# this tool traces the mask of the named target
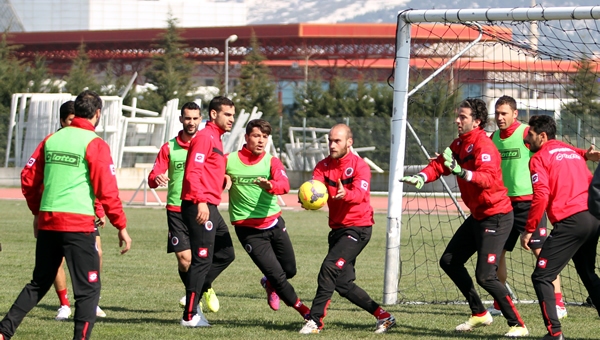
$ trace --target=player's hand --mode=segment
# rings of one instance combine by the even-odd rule
[[[37,238],[38,234],[38,222],[39,218],[38,215],[34,215],[33,224],[33,230],[34,238]]]
[[[169,181],[170,180],[166,174],[159,174],[155,179],[155,181],[159,187],[166,187]]]
[[[196,217],[196,222],[201,225],[205,224],[208,221],[209,217],[209,211],[208,206],[206,202],[200,202],[202,203],[198,203],[198,213]]]
[[[588,160],[596,162],[600,161],[600,150],[596,150],[594,145],[591,145],[589,149],[587,151],[585,155],[587,159]]]
[[[99,217],[95,222],[96,226],[99,227],[104,228],[105,226],[106,221],[106,217],[104,215],[103,217]]]
[[[451,173],[464,179],[466,175],[466,171],[460,166],[454,157],[450,148],[448,146],[444,151],[443,156],[445,161],[444,162],[444,166],[446,166],[451,172]]]
[[[119,247],[124,247],[121,251],[120,253],[123,254],[127,252],[131,247],[131,243],[132,241],[127,232],[126,227],[118,232],[119,243]]]
[[[271,182],[267,179],[265,178],[259,177],[253,182],[263,189],[267,191],[272,190],[273,186]]]
[[[336,200],[340,200],[344,198],[346,194],[346,191],[341,181],[341,179],[338,179],[337,184],[337,193],[335,196],[331,197]]]
[[[430,162],[434,161],[438,158],[440,154],[436,152],[435,153],[435,157],[430,157],[429,160]]]
[[[231,188],[232,184],[232,180],[230,175],[226,174],[225,175],[224,180],[224,184],[223,189],[225,190],[229,190]]]
[[[418,175],[409,176],[405,176],[400,179],[401,182],[407,183],[413,185],[418,189],[422,188],[424,184],[424,180],[423,176],[416,174]]]
[[[532,236],[532,233],[529,233],[525,232],[521,234],[521,243],[522,247],[526,250],[530,250],[529,243],[530,240]]]

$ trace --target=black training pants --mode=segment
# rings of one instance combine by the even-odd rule
[[[368,243],[371,237],[372,227],[347,227],[331,230],[328,237],[329,250],[322,264],[318,277],[318,288],[311,309],[310,315],[311,319],[315,321],[320,328],[324,325],[322,321],[326,314],[327,308],[334,290],[354,304],[372,314],[376,311],[379,306],[365,291],[354,283],[356,278],[355,273],[355,263],[357,257]]]
[[[512,301],[506,288],[499,280],[496,274],[499,261],[502,251],[513,225],[513,212],[505,214],[498,214],[479,221],[470,215],[454,234],[440,260],[440,266],[456,285],[468,301],[472,314],[479,314],[485,312],[486,310],[474,286],[473,281],[464,265],[473,254],[477,253],[477,260],[475,272],[477,283],[489,293],[499,304],[509,326],[525,326]]]
[[[36,245],[36,258],[32,281],[25,286],[5,317],[0,323],[0,331],[6,339],[10,339],[28,312],[35,307],[44,296],[52,285],[63,257],[65,257],[72,281],[75,301],[75,308],[74,321],[75,325],[73,339],[89,339],[96,319],[96,307],[98,303],[101,288],[99,266],[99,260],[94,233],[84,233],[62,232],[39,230]]]
[[[189,229],[190,245],[192,256],[192,261],[188,271],[186,289],[186,304],[183,315],[184,320],[190,320],[196,312],[198,304],[201,294],[207,287],[211,287],[212,283],[220,273],[228,267],[235,258],[234,249],[228,228],[216,206],[212,204],[208,204],[209,212],[209,218],[207,222],[201,225],[196,222],[196,218],[198,211],[197,205],[189,201],[182,201],[182,217],[184,222]]]
[[[596,252],[600,229],[600,222],[586,210],[582,212],[575,214],[556,223],[550,235],[544,244],[540,253],[536,267],[532,275],[532,280],[540,305],[544,322],[550,335],[558,335],[561,331],[561,325],[557,315],[553,282],[568,262],[572,259],[578,274],[587,290],[596,308],[600,305],[600,279],[595,272]]]
[[[298,298],[293,286],[287,281],[296,275],[296,263],[294,251],[282,217],[278,217],[277,223],[274,227],[264,230],[241,226],[236,226],[235,230],[240,242],[251,258],[260,270],[267,278],[269,282],[276,292],[286,305],[292,306],[297,302]]]

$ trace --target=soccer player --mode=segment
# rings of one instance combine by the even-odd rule
[[[226,159],[223,153],[221,137],[224,133],[231,130],[234,121],[235,109],[233,101],[223,96],[219,96],[212,99],[208,108],[210,120],[204,129],[198,131],[189,146],[186,161],[181,194],[181,214],[189,236],[192,258],[187,277],[186,292],[186,303],[180,325],[187,327],[199,327],[210,326],[207,320],[198,313],[198,303],[205,282],[212,282],[235,258],[234,249],[228,228],[217,208],[220,203],[222,190],[225,184],[225,177]]]
[[[148,177],[148,183],[151,188],[168,186],[167,203],[166,207],[168,228],[167,253],[175,253],[178,264],[178,273],[185,287],[187,280],[187,274],[192,258],[188,231],[182,219],[181,212],[181,192],[185,163],[190,143],[198,130],[201,119],[201,109],[195,102],[188,102],[182,106],[179,120],[183,124],[183,128],[176,137],[170,140],[162,146],[158,154],[152,170]],[[211,287],[211,283],[207,280],[204,285],[203,294],[209,309],[213,312],[217,312],[219,308],[219,301],[214,291]],[[184,308],[185,302],[185,296],[180,302]]]
[[[525,250],[529,250],[529,242],[545,210],[554,228],[543,245],[537,261],[537,265],[532,275],[532,280],[541,309],[544,322],[548,332],[543,339],[564,339],[557,313],[553,282],[564,267],[572,259],[578,274],[596,307],[600,305],[600,279],[595,272],[596,252],[600,229],[600,221],[588,212],[588,191],[592,177],[584,158],[570,146],[555,139],[557,125],[551,116],[532,116],[529,121],[530,128],[526,140],[530,145],[530,150],[534,153],[529,164],[533,189],[533,199],[524,232],[521,236],[521,244]]]
[[[487,326],[493,322],[493,318],[484,306],[464,265],[473,254],[477,253],[477,260],[475,272],[477,283],[489,293],[498,302],[510,328],[505,337],[519,337],[528,335],[528,331],[515,306],[506,288],[499,280],[496,274],[499,258],[513,224],[513,212],[507,190],[502,181],[501,161],[499,152],[484,131],[488,113],[485,103],[481,100],[468,98],[461,103],[455,120],[459,135],[445,151],[435,159],[417,175],[403,177],[400,181],[414,185],[419,189],[426,183],[434,181],[442,175],[456,175],[462,199],[472,213],[458,229],[448,244],[440,260],[440,266],[457,286],[469,303],[472,315],[467,321],[457,326],[456,331],[470,331],[476,327]]]
[[[94,199],[98,199],[104,208],[111,223],[119,230],[118,235],[123,254],[130,249],[131,241],[126,228],[126,219],[118,193],[114,166],[111,159],[109,147],[94,131],[101,114],[102,102],[100,97],[92,91],[83,91],[75,100],[75,117],[70,128],[62,129],[44,139],[37,147],[21,174],[22,190],[29,208],[34,215],[34,234],[37,238],[35,265],[31,282],[26,285],[0,324],[0,340],[10,339],[25,316],[44,296],[51,286],[64,256],[71,273],[75,295],[74,339],[89,339],[96,319],[95,309],[98,304],[100,289],[99,257],[95,246],[94,227]]]
[[[355,265],[357,257],[368,243],[371,237],[373,221],[373,209],[370,204],[370,188],[371,172],[365,161],[350,151],[353,141],[351,129],[346,124],[339,124],[332,127],[329,133],[329,156],[318,163],[313,172],[313,179],[323,182],[328,188],[329,225],[331,229],[328,236],[329,250],[321,266],[318,278],[318,287],[310,312],[300,333],[304,334],[319,333],[324,326],[323,321],[334,290],[354,304],[372,314],[377,319],[375,333],[385,333],[396,324],[395,318],[381,307],[361,288],[355,284]]]
[[[55,290],[60,301],[60,305],[55,320],[59,321],[63,321],[69,318],[72,313],[70,303],[67,295],[68,293],[66,279],[66,274],[63,266],[64,262],[64,257],[58,271],[54,283]],[[94,232],[99,259],[99,264],[100,272],[102,269],[102,254],[101,241],[98,227],[104,228],[105,222],[105,214],[101,204],[96,199],[95,204],[95,213],[98,218],[95,223]],[[74,101],[67,101],[61,105],[60,110],[59,108],[61,129],[65,127],[70,126],[75,116],[75,112]],[[96,315],[99,317],[106,317],[106,313],[98,306],[96,308]]]
[[[261,283],[266,290],[268,303],[272,310],[278,310],[280,297],[285,304],[297,310],[303,318],[311,311],[299,299],[293,287],[288,281],[296,275],[296,261],[294,252],[276,196],[288,193],[290,188],[285,168],[279,159],[270,155],[265,149],[271,132],[271,126],[266,120],[256,119],[249,122],[246,127],[245,139],[246,143],[240,151],[228,155],[226,172],[231,178],[232,185],[229,191],[229,211],[230,219],[240,242],[251,258],[264,275]]]

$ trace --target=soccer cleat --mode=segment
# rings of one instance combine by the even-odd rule
[[[467,332],[479,327],[486,326],[490,325],[493,321],[493,319],[489,312],[486,312],[483,316],[477,317],[479,316],[472,316],[465,322],[457,326],[455,329],[460,332]]]
[[[214,290],[210,287],[203,295],[209,311],[213,312],[214,313],[218,312],[220,306],[219,301]]]
[[[61,305],[55,318],[56,321],[63,321],[68,319],[71,315],[71,310],[70,306],[65,305]]]
[[[489,315],[496,316],[502,316],[502,311],[497,309],[493,306],[491,306],[487,308],[487,311],[491,314]]]
[[[390,315],[390,317],[382,319],[378,319],[376,325],[376,329],[374,333],[376,334],[380,334],[385,333],[394,326],[396,325],[396,321],[394,317]]]
[[[184,296],[179,300],[179,304],[181,308],[185,308],[186,302],[186,296]]]
[[[558,319],[562,319],[567,317],[568,315],[568,313],[566,307],[556,306]]]
[[[196,313],[189,321],[181,320],[180,325],[186,327],[209,327],[211,326],[205,318],[203,318],[197,314]]]
[[[98,306],[97,305],[96,312],[96,316],[98,317],[102,317],[102,318],[106,317],[106,313]]]
[[[505,337],[514,338],[526,336],[529,334],[528,330],[525,326],[521,326],[515,325],[517,326],[512,326],[506,334],[504,334]]]
[[[566,339],[562,333],[562,331],[559,335],[553,336],[549,334],[547,334],[541,339],[544,340],[566,340]]]
[[[280,305],[280,299],[279,297],[268,281],[266,277],[263,277],[260,282],[263,287],[266,291],[267,295],[267,300],[269,305],[272,310],[276,311],[279,309]]]
[[[307,320],[305,323],[305,324],[301,330],[298,332],[301,334],[316,334],[320,333],[320,330],[314,320]]]

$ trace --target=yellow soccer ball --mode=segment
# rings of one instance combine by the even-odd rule
[[[326,186],[321,182],[317,180],[310,180],[303,183],[300,187],[298,191],[298,195],[299,201],[302,205],[302,207],[308,210],[317,210],[323,207],[327,203],[328,197],[328,192]]]

